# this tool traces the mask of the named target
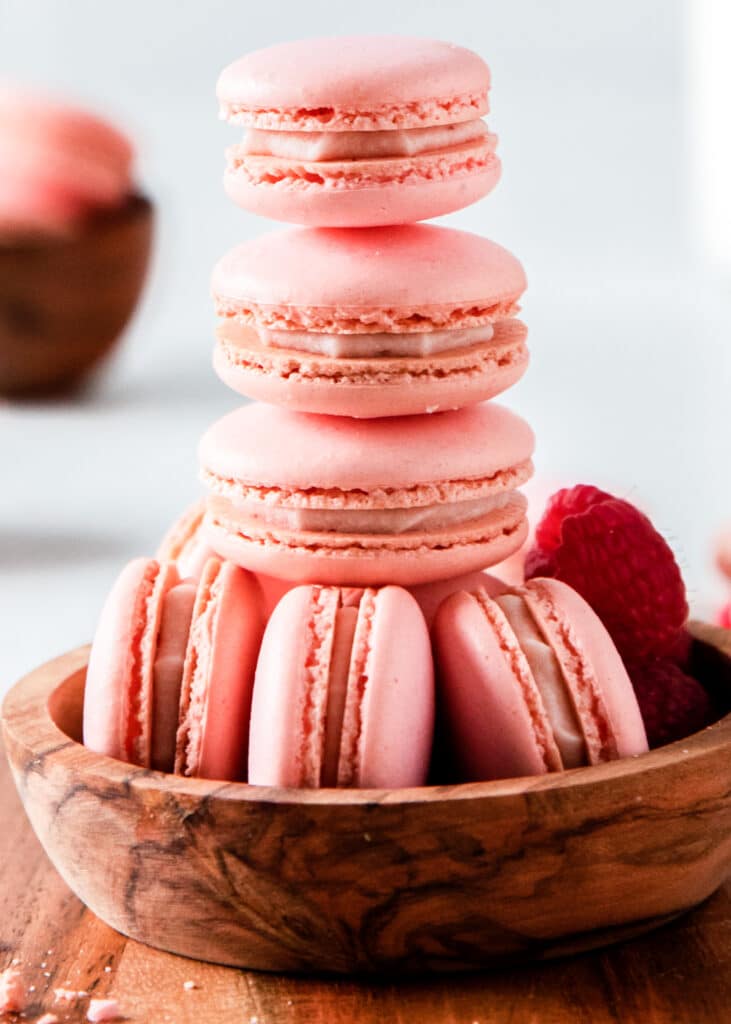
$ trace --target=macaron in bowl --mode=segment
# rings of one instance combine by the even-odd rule
[[[492,401],[432,416],[383,418],[366,422],[350,418],[293,413],[260,402],[239,408],[213,424],[198,445],[202,479],[209,493],[202,530],[205,539],[221,557],[229,558],[251,571],[292,581],[352,586],[411,585],[447,579],[497,563],[522,544],[527,528],[525,499],[516,489],[532,475],[533,433],[523,419]]]
[[[440,702],[452,755],[458,767],[459,781],[481,781],[535,775],[609,761],[647,752],[648,746],[644,725],[632,684],[614,643],[596,614],[577,592],[559,580],[534,578],[521,587],[490,597],[484,589],[450,595],[438,610],[433,629]]]
[[[75,106],[12,86],[0,86],[0,309],[0,395],[29,396],[66,392],[79,385],[121,334],[138,301],[146,273],[152,238],[152,205],[135,188],[132,175],[133,147],[127,137],[108,121]]]
[[[83,736],[85,745],[96,752],[147,768],[212,779],[235,780],[245,776],[248,747],[249,717],[255,666],[264,625],[260,590],[253,576],[236,566],[213,557],[204,565],[199,582],[181,578],[174,564],[139,557],[125,567],[112,588],[102,610],[89,659],[84,700]]]
[[[213,363],[223,382],[244,395],[299,411],[366,418],[424,413],[456,408],[494,397],[520,379],[528,364],[525,326],[515,318],[527,280],[520,262],[498,244],[470,233],[422,224],[355,230],[297,229],[258,237],[231,250],[215,267],[211,287],[220,323]]]
[[[269,786],[387,788],[423,785],[426,781],[432,746],[434,715],[433,663],[427,626],[416,601],[402,588],[391,586],[354,595],[335,587],[305,586],[290,590],[277,605],[266,628],[257,667],[252,708],[248,781]]]
[[[500,177],[500,163],[495,153],[496,140],[481,118],[488,111],[489,68],[476,53],[450,43],[402,36],[358,36],[310,39],[280,44],[245,55],[224,69],[216,85],[221,117],[247,130],[242,142],[228,149],[224,183],[228,195],[243,208],[272,219],[313,226],[356,227],[407,223],[438,216],[466,207],[491,191]]]

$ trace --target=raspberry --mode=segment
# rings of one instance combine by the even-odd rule
[[[731,602],[724,605],[718,614],[718,625],[726,629],[731,629]]]
[[[698,681],[684,672],[677,664],[666,659],[652,659],[642,662],[628,663],[627,668],[633,684],[647,733],[649,745],[653,748],[685,737],[701,729],[709,722],[711,706],[708,694]]]
[[[680,659],[687,650],[687,636],[684,629],[688,611],[684,584],[672,551],[646,516],[628,502],[586,485],[557,492],[549,502],[546,512],[536,531],[535,544],[526,557],[526,579],[540,575],[558,578],[577,590],[599,615],[623,657],[636,660],[651,656]]]

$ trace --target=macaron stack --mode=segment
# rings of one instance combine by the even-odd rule
[[[214,357],[215,370],[227,385],[254,401],[216,422],[203,437],[198,454],[208,495],[201,533],[213,552],[266,579],[280,580],[279,600],[266,629],[254,685],[249,762],[249,781],[282,785],[404,785],[424,783],[430,758],[434,709],[432,657],[425,620],[418,603],[436,586],[441,598],[508,556],[526,537],[526,503],[518,489],[532,474],[533,433],[521,419],[490,400],[518,380],[527,366],[526,328],[516,317],[526,278],[519,262],[501,246],[473,234],[415,223],[464,207],[489,193],[501,175],[494,139],[482,118],[488,108],[489,70],[475,53],[441,42],[394,37],[364,37],[289,43],[247,55],[224,70],[217,85],[222,117],[245,128],[243,141],[228,150],[224,184],[231,200],[248,210],[303,227],[266,234],[232,249],[216,265],[211,285],[219,325]]]
[[[429,772],[435,720],[434,660],[440,671],[442,714],[462,780],[557,770],[642,751],[647,743],[629,678],[605,628],[578,594],[553,580],[512,591],[483,571],[517,551],[527,537],[526,501],[518,488],[532,475],[533,432],[521,418],[491,400],[519,379],[527,367],[526,328],[516,317],[526,280],[520,263],[501,246],[473,234],[414,222],[460,209],[489,193],[500,175],[495,141],[484,123],[490,79],[486,64],[471,51],[444,43],[398,37],[364,37],[295,42],[249,54],[223,71],[217,89],[224,118],[247,129],[243,141],[229,150],[224,185],[229,196],[245,209],[300,225],[248,241],[225,255],[213,271],[213,298],[220,321],[214,357],[217,374],[234,390],[254,400],[212,424],[198,447],[206,504],[187,511],[165,539],[156,560],[141,560],[124,572],[103,613],[87,678],[85,741],[96,749],[152,766],[267,785],[399,787],[424,784]]]

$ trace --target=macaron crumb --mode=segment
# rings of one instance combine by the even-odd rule
[[[54,998],[57,1003],[71,1004],[76,1002],[87,994],[85,991],[79,991],[66,987],[54,988]]]
[[[196,982],[192,980],[186,980],[183,984],[184,990],[189,991],[195,990],[199,987]]]
[[[20,1012],[25,1008],[26,1000],[26,990],[20,972],[12,966],[0,972],[0,1013]]]
[[[59,1024],[59,1019],[57,1015],[49,1012],[50,1013],[45,1013],[42,1017],[37,1020],[36,1024]]]
[[[95,1024],[102,1022],[118,1019],[121,1015],[119,1004],[115,998],[103,998],[99,999],[91,999],[87,1013],[87,1020]]]

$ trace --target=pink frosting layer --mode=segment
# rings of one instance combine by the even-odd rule
[[[310,132],[268,131],[252,128],[247,132],[238,152],[243,154],[282,157],[293,160],[310,162],[360,160],[402,157],[409,157],[478,141],[486,141],[489,133],[484,121],[477,119],[472,121],[431,127],[388,131],[358,132]]]
[[[385,534],[398,535],[415,531],[443,530],[478,519],[516,500],[516,491],[507,491],[502,493],[464,501],[427,506],[413,506],[405,508],[365,509],[318,509],[285,507],[246,502],[237,506],[235,513],[238,520],[260,529],[265,527],[290,531],[362,534]],[[231,514],[232,506],[226,500],[213,498],[208,505],[214,513]]]
[[[528,364],[525,325],[512,318],[490,325],[448,333],[467,337],[492,335],[491,339],[424,355],[334,357],[263,345],[254,330],[229,320],[218,326],[213,368],[227,385],[249,397],[302,412],[369,418],[421,414],[456,409],[495,397],[520,379]],[[320,335],[326,347],[330,338],[336,347],[342,336],[348,346],[370,341],[371,335]],[[419,350],[430,336],[388,334],[379,336],[394,341],[399,348],[414,339]],[[432,332],[438,338],[443,332]]]
[[[562,674],[560,664],[549,644],[544,639],[523,598],[518,594],[506,594],[492,598],[502,610],[526,659],[536,685],[540,693],[556,744],[560,753],[563,768],[573,768],[587,763],[587,756],[582,731],[573,708],[567,686]]]
[[[357,230],[297,229],[260,236],[229,251],[213,269],[212,290],[217,313],[262,328],[331,333],[422,333],[426,331],[469,327],[492,322],[518,312],[518,300],[527,283],[520,262],[498,244],[470,233],[424,225],[401,225]]]
[[[385,356],[412,356],[421,357],[451,350],[478,342],[487,342],[493,337],[494,329],[492,323],[479,326],[446,330],[437,330],[418,334],[414,333],[333,334],[299,331],[271,330],[267,328],[259,328],[256,333],[261,341],[267,346],[324,355],[331,358],[369,358]]]
[[[283,157],[247,156],[241,153],[240,147],[230,147],[227,151],[228,164],[225,179],[227,183],[239,179],[246,184],[283,190],[298,190],[310,193],[354,191],[398,185],[413,186],[476,177],[494,169],[497,175],[499,162],[494,152],[495,137],[490,135],[486,139],[454,146],[410,157],[373,158],[318,162],[287,159]]]
[[[219,77],[217,92],[222,116],[237,123],[275,129],[350,131],[391,129],[445,124],[473,119],[485,113],[490,79],[488,67],[475,53],[449,43],[401,36],[355,36],[311,39],[281,44],[250,53],[227,67]]]

